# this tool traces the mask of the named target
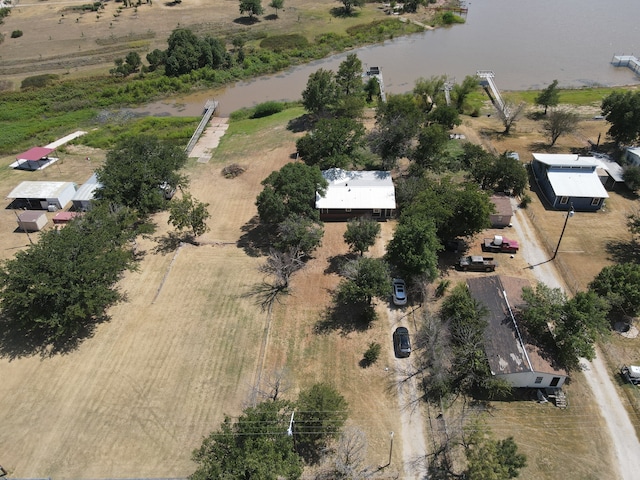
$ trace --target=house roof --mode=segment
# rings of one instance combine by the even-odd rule
[[[16,158],[18,160],[35,161],[46,157],[55,150],[53,148],[39,147],[34,147],[26,151],[17,155]]]
[[[23,198],[41,199],[56,198],[71,185],[75,188],[75,184],[71,182],[36,181],[23,181],[6,196],[10,199]]]
[[[395,190],[390,171],[348,171],[336,168],[332,168],[321,173],[329,183],[324,196],[316,195],[316,208],[321,209],[396,209]]]
[[[589,172],[574,170],[563,170],[557,171],[553,170],[547,172],[547,176],[556,196],[571,197],[600,198],[608,198],[609,196],[600,179],[596,170]]]
[[[74,195],[72,200],[79,201],[88,201],[94,199],[95,191],[102,186],[98,181],[97,174],[94,173],[84,184],[80,186]]]
[[[552,167],[596,167],[599,165],[595,158],[591,157],[582,157],[576,154],[547,154],[533,153],[534,160]]]
[[[543,353],[529,341],[524,331],[517,326],[510,312],[521,308],[524,304],[522,297],[522,288],[530,285],[528,280],[514,277],[495,276],[470,278],[466,280],[472,297],[485,305],[488,310],[487,320],[488,324],[484,334],[485,352],[493,375],[526,372],[530,371],[566,375],[565,371],[553,365]]]
[[[492,203],[496,206],[496,215],[509,216],[513,215],[513,210],[511,205],[511,201],[509,197],[504,195],[492,195],[490,199]]]
[[[18,216],[19,221],[22,222],[33,222],[38,220],[44,215],[46,218],[46,213],[43,211],[28,210],[23,212]]]
[[[598,166],[606,171],[608,175],[612,178],[617,182],[623,182],[623,169],[621,165],[604,155],[599,155],[593,158],[598,164]]]

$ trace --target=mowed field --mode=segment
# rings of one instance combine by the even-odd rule
[[[203,235],[200,247],[186,246],[165,255],[154,253],[155,241],[141,238],[137,248],[146,252],[138,272],[126,274],[120,285],[129,300],[111,309],[111,321],[98,327],[93,337],[83,342],[77,350],[55,357],[0,358],[0,376],[6,393],[0,400],[0,461],[13,477],[93,478],[182,477],[194,472],[190,452],[200,444],[202,437],[218,427],[225,413],[235,417],[249,404],[258,375],[264,381],[283,368],[292,387],[283,396],[294,399],[298,391],[319,380],[334,384],[350,403],[349,423],[366,431],[369,464],[386,465],[389,453],[389,432],[396,432],[389,477],[402,473],[404,431],[400,420],[403,407],[396,395],[391,333],[400,322],[414,332],[422,311],[415,304],[390,317],[385,299],[377,302],[378,319],[367,329],[353,328],[352,317],[328,323],[324,314],[339,279],[335,267],[348,251],[342,239],[345,223],[326,223],[323,244],[304,270],[293,277],[291,295],[275,306],[270,318],[246,293],[263,278],[256,269],[264,260],[249,243],[256,210],[253,204],[263,178],[292,159],[296,137],[285,126],[300,110],[261,120],[249,135],[231,128],[209,164],[189,163],[190,191],[198,200],[209,203],[211,231]],[[612,462],[603,423],[581,372],[576,372],[566,389],[570,408],[562,410],[527,399],[510,402],[492,402],[488,423],[499,439],[512,435],[529,460],[521,478],[555,479],[560,472],[566,479],[607,478]],[[72,180],[83,183],[105,154],[69,146],[62,161],[41,172],[17,172],[3,167],[13,160],[4,157],[0,174],[0,195],[4,196],[23,179]],[[604,214],[574,215],[565,235],[560,256],[567,261],[586,247],[576,243],[594,229],[585,218],[610,218],[601,232],[624,232],[623,216],[607,213],[633,207],[633,201],[612,196]],[[15,213],[4,208],[0,225],[3,259],[29,243],[24,233],[16,230]],[[538,234],[554,245],[564,217],[556,212],[546,212],[533,197]],[[500,259],[500,273],[534,278],[521,257]],[[440,411],[422,406],[428,448],[441,433],[435,420]],[[378,363],[364,370],[359,364],[365,350],[374,340],[384,347]],[[393,232],[394,222],[382,223],[382,236],[368,255],[381,256]],[[456,256],[443,257],[443,275],[454,283],[471,276],[448,268]],[[248,169],[236,179],[224,179],[220,173],[223,166],[236,162]],[[480,238],[507,231],[491,230],[479,234],[471,243],[475,254]],[[166,214],[157,216],[158,235],[166,234]],[[607,255],[594,247],[592,255],[602,265],[609,263]],[[431,296],[423,307],[437,311],[437,302]],[[518,209],[518,221],[525,221],[529,213]],[[457,422],[453,410],[448,418],[452,429]]]

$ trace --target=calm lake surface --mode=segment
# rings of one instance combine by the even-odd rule
[[[611,65],[613,54],[628,54],[640,56],[640,0],[475,0],[467,3],[469,10],[465,23],[396,39],[377,45],[354,50],[365,66],[380,66],[388,93],[401,93],[411,90],[418,78],[445,74],[459,82],[467,75],[474,75],[477,70],[493,70],[498,87],[503,90],[541,89],[557,78],[561,87],[604,86],[626,85],[640,83],[640,78],[629,69]],[[137,110],[152,115],[200,115],[206,99],[215,98],[220,102],[220,115],[224,116],[235,110],[269,100],[298,100],[310,74],[320,68],[336,70],[347,54],[343,53],[280,73],[237,83],[220,90],[209,90],[150,104]]]

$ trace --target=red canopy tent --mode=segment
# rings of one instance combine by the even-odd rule
[[[16,168],[19,168],[32,170],[36,170],[42,166],[42,162],[49,162],[48,155],[55,150],[54,149],[45,147],[32,147],[32,148],[16,156]]]

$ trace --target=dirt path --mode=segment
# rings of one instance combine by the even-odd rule
[[[640,471],[640,443],[637,437],[630,418],[610,378],[602,358],[601,352],[597,349],[597,358],[591,362],[582,359],[580,363],[585,374],[585,378],[595,397],[602,416],[606,423],[611,445],[616,457],[614,463],[618,468],[616,478],[627,480],[637,479]],[[565,285],[553,262],[549,261],[549,255],[544,249],[530,223],[526,213],[522,210],[517,210],[513,222],[513,226],[526,245],[521,249],[521,253],[533,271],[536,278],[553,288],[560,288],[566,291]]]
[[[397,387],[397,395],[402,431],[395,434],[402,448],[403,472],[403,479],[417,480],[423,477],[423,460],[427,452],[425,441],[424,414],[415,376],[405,381],[407,371],[411,368],[411,358],[394,358],[393,364],[395,369],[394,373]],[[390,339],[394,331],[399,326],[407,326],[411,331],[415,329],[410,315],[406,309],[400,309],[389,306],[386,310],[391,328],[389,334]]]

